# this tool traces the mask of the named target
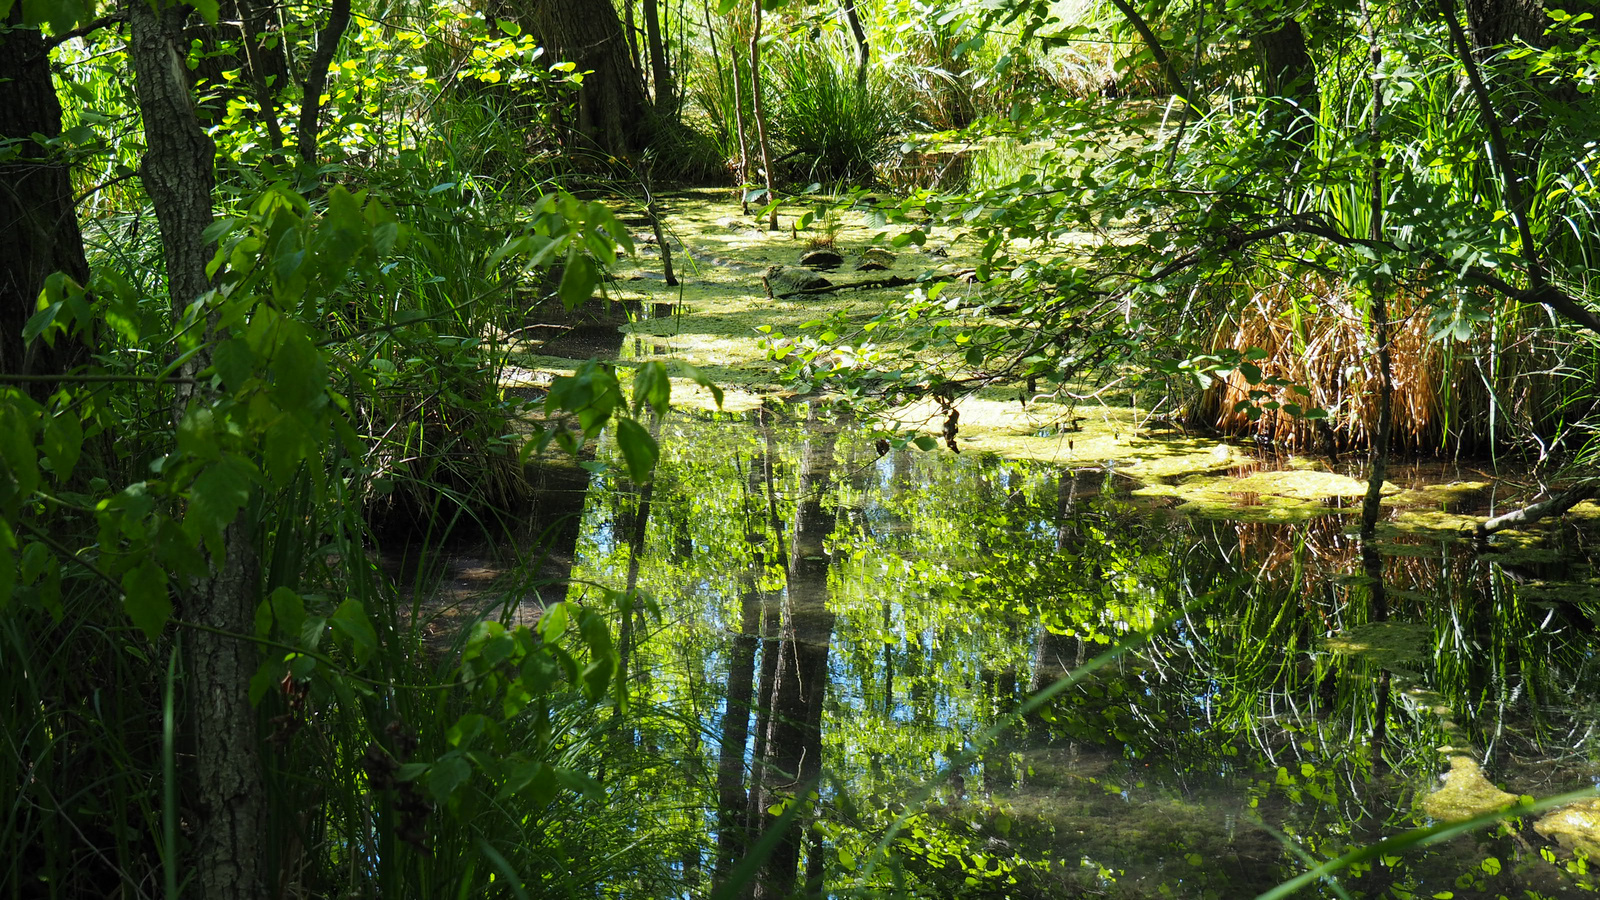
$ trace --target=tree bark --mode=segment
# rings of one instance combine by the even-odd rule
[[[80,285],[88,282],[89,272],[75,210],[68,166],[52,152],[29,138],[36,133],[52,139],[61,134],[61,109],[50,74],[47,44],[37,29],[23,26],[20,2],[11,8],[7,31],[0,32],[0,85],[4,85],[5,99],[0,104],[0,140],[17,139],[18,156],[0,163],[0,290],[0,374],[62,374],[84,359],[84,346],[74,341],[57,340],[53,348],[37,341],[31,348],[22,343],[23,328],[35,312],[37,300],[48,275],[61,271]]]
[[[661,29],[661,15],[657,0],[642,0],[642,13],[645,19],[647,44],[649,54],[654,94],[654,110],[659,117],[669,118],[675,114],[677,105],[676,90]]]
[[[185,644],[197,789],[195,864],[198,894],[212,900],[252,900],[261,896],[262,824],[265,808],[255,711],[248,699],[248,686],[256,666],[255,649],[247,639],[231,636],[251,634],[258,581],[250,536],[243,517],[225,530],[222,557],[210,559],[209,574],[187,586],[180,599],[179,616],[201,626]],[[128,45],[147,148],[140,170],[161,231],[170,297],[176,316],[213,286],[205,270],[212,254],[202,234],[211,223],[215,147],[198,122],[179,45],[183,7],[167,6],[158,11],[143,0],[130,0],[127,5],[130,34]],[[179,413],[205,398],[191,389],[180,397]],[[207,363],[198,354],[182,374],[191,375]]]
[[[1306,148],[1314,137],[1316,120],[1320,109],[1320,98],[1315,65],[1310,56],[1304,32],[1300,24],[1291,18],[1280,21],[1272,30],[1256,35],[1253,40],[1260,62],[1261,85],[1271,126],[1281,130],[1297,147]]]
[[[1483,60],[1494,47],[1521,41],[1540,46],[1547,23],[1546,11],[1542,0],[1464,0],[1465,12],[1472,43],[1477,55]]]
[[[842,9],[855,41],[857,61],[856,79],[858,87],[866,87],[870,58],[870,48],[867,35],[859,15],[856,0],[843,0]]]
[[[327,81],[328,69],[334,58],[339,43],[351,20],[351,0],[333,0],[328,19],[318,34],[318,42],[308,71],[302,99],[302,111],[297,130],[297,150],[306,166],[315,168],[318,161],[318,141],[320,130],[321,97]]]
[[[575,63],[578,71],[587,73],[578,92],[570,128],[595,150],[611,156],[623,157],[647,148],[654,121],[639,72],[630,58],[621,23],[610,0],[526,0],[521,7],[521,23],[552,55],[551,59]]]
[[[777,213],[773,165],[764,109],[760,68],[760,42],[762,23],[762,0],[753,0],[753,25],[748,47],[752,94],[752,108],[762,162],[764,182],[767,194],[766,201],[770,209],[769,231],[777,230]]]

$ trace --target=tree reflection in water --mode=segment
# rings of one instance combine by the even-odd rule
[[[636,643],[634,670],[647,673],[658,767],[629,787],[655,797],[690,849],[683,870],[704,892],[726,883],[791,802],[800,804],[743,894],[839,896],[900,891],[910,896],[1248,897],[1328,858],[1426,821],[1416,801],[1436,787],[1452,753],[1472,753],[1492,780],[1513,793],[1546,795],[1581,786],[1600,773],[1589,726],[1600,703],[1594,623],[1599,612],[1581,531],[1557,529],[1519,554],[1476,555],[1455,539],[1396,534],[1366,559],[1340,511],[1297,524],[1180,517],[1102,471],[899,450],[880,457],[868,438],[833,426],[824,410],[711,421],[678,416],[661,428],[662,458],[637,578],[661,606]],[[1523,822],[1347,874],[1345,887],[1374,896],[1567,896],[1591,887],[1586,872]],[[590,496],[575,579],[622,585],[630,558],[613,536],[623,493],[599,491]],[[1013,721],[1022,699],[1126,637],[1172,617],[1174,621],[1021,721]],[[990,746],[972,746],[978,734],[1010,721]],[[952,759],[973,761],[935,784],[940,767]]]

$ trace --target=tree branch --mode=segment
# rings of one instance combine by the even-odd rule
[[[1573,486],[1546,499],[1517,510],[1491,518],[1480,524],[1474,529],[1474,539],[1481,541],[1490,535],[1500,531],[1533,523],[1544,518],[1562,515],[1581,502],[1600,495],[1600,479],[1593,479]]]

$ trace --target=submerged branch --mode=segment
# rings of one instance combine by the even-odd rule
[[[1546,499],[1514,511],[1491,518],[1478,525],[1474,532],[1475,539],[1480,541],[1497,532],[1530,524],[1545,518],[1563,515],[1579,503],[1600,495],[1600,479],[1592,479],[1573,486]]]

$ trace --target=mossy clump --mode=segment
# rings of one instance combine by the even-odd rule
[[[1478,763],[1469,756],[1459,753],[1451,756],[1451,769],[1444,777],[1444,786],[1422,798],[1420,805],[1425,814],[1438,821],[1458,821],[1506,808],[1518,802],[1519,797],[1499,789],[1485,777]]]
[[[1581,852],[1591,858],[1600,858],[1600,799],[1579,802],[1561,807],[1536,821],[1533,827],[1536,833],[1556,843],[1569,852]]]

